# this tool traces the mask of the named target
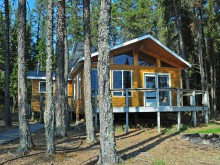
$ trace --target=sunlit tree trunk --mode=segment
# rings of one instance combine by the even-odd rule
[[[33,146],[33,143],[30,130],[28,119],[28,104],[27,93],[26,72],[25,46],[26,28],[26,0],[19,0],[18,7],[18,57],[18,99],[19,119],[19,126],[20,142],[19,151],[25,153]]]
[[[112,101],[110,91],[110,35],[110,18],[111,4],[111,0],[101,0],[100,13],[99,24],[99,28],[98,47],[98,51],[99,55],[98,60],[98,68],[97,66],[98,71],[99,93],[99,107],[100,129],[100,154],[98,164],[116,164],[119,160],[118,156],[117,156],[115,147],[116,147],[115,139],[114,134],[115,134],[114,130],[113,119]]]
[[[53,0],[48,0],[48,4],[47,9],[48,10],[47,27],[46,39],[47,51],[46,70],[46,109],[44,113],[45,130],[47,149],[47,155],[52,155],[55,151],[55,109],[53,99],[53,85],[52,74],[53,54],[53,6],[54,4]]]
[[[90,6],[90,0],[85,0],[83,1],[84,21],[84,72],[84,78],[85,82],[84,84],[85,96],[84,101],[85,99],[85,110],[86,124],[87,142],[88,143],[93,143],[95,140],[95,134],[94,130],[92,105],[91,94],[91,60],[90,43],[91,45],[90,38],[90,9],[89,4]]]
[[[9,62],[10,56],[9,51],[10,53],[9,46],[9,32],[10,28],[9,23],[9,4],[8,0],[4,0],[5,8],[5,106],[5,116],[4,118],[6,127],[7,126],[12,126],[11,116],[10,105],[10,101],[9,84],[9,75],[10,77],[9,68]]]
[[[56,71],[56,135],[64,137],[67,136],[66,118],[65,99],[65,89],[64,70],[64,55],[65,51],[64,48],[65,24],[65,1],[63,0],[61,0],[57,2],[57,35],[56,54],[56,66],[57,64]]]

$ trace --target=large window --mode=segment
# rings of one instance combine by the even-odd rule
[[[156,65],[156,58],[153,57],[149,55],[142,52],[139,52],[138,55],[138,65],[141,66],[151,66],[155,67]]]
[[[113,89],[123,89],[130,88],[132,87],[131,83],[132,85],[132,72],[130,71],[115,71],[114,69],[113,74]],[[126,95],[125,91],[116,91],[112,93],[114,94],[112,95],[117,96],[124,96]],[[128,95],[131,96],[131,92],[128,92]]]
[[[46,82],[44,81],[40,81],[39,84],[39,93],[46,93]]]
[[[121,54],[115,55],[113,57],[113,62],[114,64],[123,65],[133,65],[133,52],[132,50]]]
[[[95,94],[95,90],[98,90],[98,81],[97,70],[92,69],[91,74],[91,79],[92,93],[93,97]],[[98,95],[98,92],[97,93]]]

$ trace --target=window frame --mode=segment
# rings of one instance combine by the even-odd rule
[[[133,85],[132,81],[133,83],[133,78],[132,74],[133,76],[133,71],[131,70],[111,70],[111,74],[110,78],[112,83],[111,85],[111,89],[114,89],[114,78],[113,80],[114,76],[114,71],[121,71],[122,73],[122,89],[126,89],[124,87],[124,71],[129,71],[131,74],[131,89]],[[125,92],[126,91],[122,91],[122,95],[114,95],[114,92],[116,91],[112,91],[112,96],[115,97],[126,97]],[[128,95],[128,97],[133,97],[133,92],[131,91],[128,91],[132,94]]]
[[[46,81],[39,81],[39,91],[38,89],[39,93],[46,93]],[[45,91],[40,92],[42,91],[40,90],[41,88],[41,83],[45,83]]]

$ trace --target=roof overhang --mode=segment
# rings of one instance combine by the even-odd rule
[[[191,64],[178,55],[155,38],[151,35],[148,34],[148,35],[143,36],[123,43],[115,46],[111,47],[111,52],[118,49],[128,46],[129,46],[133,44],[137,44],[139,43],[143,45],[152,45],[151,47],[147,47],[148,50],[152,52],[160,55],[161,57],[166,55],[166,59],[167,58],[171,60],[176,59],[174,60],[178,61],[178,65],[183,69],[185,69],[191,67]],[[69,75],[72,75],[72,71],[73,72],[75,68],[76,70],[77,65],[83,61],[84,61],[84,57],[81,57],[73,66],[71,69],[71,72],[70,70]],[[96,52],[91,54],[91,58],[98,56],[98,52]]]

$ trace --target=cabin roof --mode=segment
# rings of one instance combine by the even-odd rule
[[[42,80],[46,80],[46,72],[44,71],[37,71],[39,72],[31,70],[29,71],[28,71],[27,75],[27,79],[31,79]],[[54,70],[52,74],[53,80],[55,80],[55,74]]]
[[[111,47],[111,51],[117,50],[117,49],[132,45],[133,44],[146,45],[146,49],[151,52],[156,53],[162,58],[166,58],[172,61],[172,60],[176,62],[180,67],[184,69],[192,66],[191,65],[191,64],[178,55],[155,38],[149,34],[148,35],[142,36],[129,41],[123,43],[115,46]],[[75,58],[74,63],[71,63],[71,65],[69,65],[70,71],[69,73],[70,75],[80,62],[84,61],[83,53],[79,56],[75,56],[78,58]],[[77,52],[77,50],[76,48],[73,47],[72,56],[74,56],[78,53],[73,53],[76,52]],[[98,52],[96,51],[91,54],[91,58],[92,57],[98,56]],[[81,49],[83,49],[83,43],[81,46]],[[74,44],[74,46],[78,46],[76,45]]]

